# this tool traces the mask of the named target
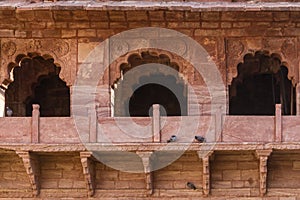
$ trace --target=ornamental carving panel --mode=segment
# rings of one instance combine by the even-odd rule
[[[47,55],[53,57],[55,64],[61,67],[60,78],[66,82],[68,86],[73,85],[76,77],[76,68],[77,64],[76,60],[77,54],[77,41],[70,39],[1,39],[1,65],[0,72],[1,84],[6,80],[11,82],[12,78],[9,73],[12,65],[17,66],[16,57],[21,54],[36,53],[40,54],[42,56]]]
[[[253,54],[257,51],[267,51],[271,54],[275,53],[276,54],[280,55],[282,63],[286,66],[289,70],[288,78],[295,84],[297,83],[299,78],[298,75],[297,50],[297,39],[293,37],[285,38],[279,37],[281,38],[273,38],[252,37],[250,38],[226,38],[226,55],[228,74],[227,84],[230,85],[233,78],[237,76],[237,65],[243,61],[243,57],[247,54]]]

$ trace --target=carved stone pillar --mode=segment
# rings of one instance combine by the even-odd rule
[[[39,180],[40,170],[39,161],[37,155],[33,155],[31,154],[27,151],[17,151],[16,154],[22,159],[24,167],[25,167],[27,175],[28,175],[30,181],[34,196],[38,196],[40,192],[40,184]]]
[[[210,157],[213,153],[213,151],[205,152],[201,151],[197,151],[197,153],[199,157],[202,161],[203,169],[202,176],[203,194],[204,196],[208,196],[210,193],[210,160],[209,162]]]
[[[256,154],[258,159],[259,159],[259,175],[260,185],[259,183],[260,189],[260,195],[263,196],[267,193],[267,162],[268,158],[270,155],[272,151],[273,150],[256,150]]]
[[[151,157],[153,153],[154,152],[136,152],[139,157],[141,158],[144,168],[145,178],[146,184],[146,188],[148,192],[148,196],[149,195],[153,194],[153,177],[151,161]]]
[[[95,175],[96,177],[95,165],[94,161],[92,159],[92,153],[90,152],[80,152],[81,163],[83,168],[83,174],[86,182],[86,186],[88,191],[88,196],[92,197],[94,195],[95,191]]]

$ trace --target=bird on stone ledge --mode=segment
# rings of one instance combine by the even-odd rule
[[[195,185],[191,182],[187,182],[187,187],[191,189],[196,190],[197,189]]]
[[[195,136],[195,139],[199,142],[201,143],[206,142],[205,138],[201,136]]]
[[[168,143],[173,142],[175,142],[177,139],[176,135],[172,135],[169,140],[167,140]]]
[[[9,117],[11,117],[13,114],[12,108],[11,110],[7,105],[6,110],[6,115]]]

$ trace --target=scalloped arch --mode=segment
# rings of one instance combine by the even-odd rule
[[[1,72],[0,80],[1,84],[5,85],[9,84],[12,80],[10,73],[12,68],[18,66],[20,61],[24,55],[27,56],[31,54],[43,55],[45,59],[51,58],[55,61],[56,65],[61,67],[61,73],[59,74],[60,78],[66,82],[68,86],[73,85],[76,77],[76,73],[77,41],[70,39],[1,39],[1,65],[0,74]]]
[[[147,52],[151,55],[159,57],[164,55],[168,57],[170,59],[170,65],[168,65],[168,66],[173,68],[174,67],[170,66],[172,64],[176,64],[178,67],[177,71],[178,71],[181,78],[186,81],[192,81],[194,78],[194,74],[193,66],[188,62],[181,57],[177,55],[175,55],[167,51],[158,49],[146,48],[148,49],[140,49],[126,53],[126,54],[118,58],[111,64],[109,68],[110,70],[110,80],[109,84],[112,85],[121,78],[121,66],[125,64],[126,65],[130,65],[129,58],[132,56],[136,55],[142,58],[142,54],[146,52]]]
[[[232,81],[237,75],[237,67],[239,63],[243,62],[244,56],[247,54],[253,54],[259,51],[272,52],[271,55],[275,55],[281,58],[281,61],[289,70],[288,78],[289,76],[290,81],[291,79],[294,86],[299,80],[299,73],[297,57],[297,38],[293,37],[268,38],[257,37],[239,38],[231,38],[227,38],[226,43],[227,55],[226,53],[227,66],[228,74],[227,85],[230,85]]]

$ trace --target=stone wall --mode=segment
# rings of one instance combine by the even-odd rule
[[[120,11],[112,10],[107,11],[99,10],[41,10],[37,9],[32,11],[23,9],[11,10],[7,9],[0,12],[0,17],[2,21],[0,25],[0,38],[13,39],[15,45],[2,47],[2,58],[5,62],[1,69],[2,81],[12,79],[8,75],[8,64],[14,60],[18,53],[22,52],[35,51],[42,54],[52,54],[55,60],[62,68],[60,76],[70,87],[74,84],[79,67],[85,67],[88,72],[90,66],[86,63],[82,64],[90,51],[100,43],[111,36],[126,30],[148,26],[172,29],[191,37],[205,48],[221,72],[224,83],[229,86],[232,80],[237,74],[236,68],[238,63],[243,61],[243,55],[261,50],[266,50],[280,55],[281,59],[289,68],[289,77],[295,85],[298,81],[298,46],[300,21],[299,20],[299,12],[270,12],[264,11],[258,12],[254,11],[242,12],[204,12],[151,10],[147,11],[141,10]],[[106,86],[110,79],[109,74],[120,74],[120,72],[109,71],[111,73],[105,73],[100,82],[101,97],[99,99],[99,116],[110,116],[110,93]],[[48,41],[43,42],[46,38],[61,44],[61,50],[55,49],[55,45],[49,52]],[[205,86],[195,73],[194,84],[200,86],[200,90],[205,91]],[[202,92],[199,102],[204,108],[200,113],[205,113],[207,102]],[[30,47],[22,45],[29,40],[33,42]],[[191,77],[193,72],[189,72]]]
[[[126,11],[96,10],[22,9],[9,9],[0,9],[1,62],[1,80],[6,86],[11,80],[9,63],[14,62],[17,55],[34,51],[43,54],[52,54],[55,61],[62,67],[61,78],[67,82],[68,86],[73,86],[80,66],[89,69],[89,64],[82,65],[90,50],[109,37],[126,30],[147,26],[169,28],[185,34],[191,37],[201,44],[208,52],[220,70],[224,84],[230,85],[232,78],[236,76],[236,67],[238,63],[243,61],[243,56],[248,53],[253,53],[259,50],[267,50],[271,53],[278,53],[289,69],[289,76],[294,84],[298,83],[298,60],[300,27],[299,12],[279,12],[256,11],[240,12],[213,12],[154,10],[136,10]],[[133,198],[140,199],[200,199],[223,200],[225,196],[229,198],[253,200],[261,199],[268,200],[295,200],[299,199],[298,183],[296,178],[292,180],[288,177],[298,178],[299,152],[273,153],[269,160],[267,186],[268,192],[264,198],[264,184],[266,156],[255,155],[254,151],[243,151],[237,152],[215,152],[207,163],[199,158],[196,152],[184,154],[181,158],[167,167],[153,173],[153,195],[149,196],[145,174],[133,174],[117,171],[97,162],[95,177],[95,198],[112,199],[119,197],[123,199]],[[82,167],[82,165],[88,166],[83,157],[79,157],[79,152],[71,153],[67,151],[62,153],[35,153],[40,161],[40,172],[32,173],[26,153],[23,160],[13,152],[7,153],[1,153],[0,164],[0,197],[4,199],[9,198],[36,199],[32,191],[38,191],[35,183],[40,183],[39,199],[57,199],[62,198],[86,199],[90,188],[88,167]],[[105,73],[105,77],[101,81],[98,116],[110,116],[109,73]],[[185,183],[190,180],[200,189],[194,191],[187,188]],[[207,198],[205,192],[209,191],[208,186],[212,187],[211,196]],[[211,174],[211,179],[203,179],[203,175],[208,178],[209,170]],[[282,189],[288,189],[289,193],[282,193]],[[38,177],[39,181],[34,180]]]
[[[256,200],[260,199],[269,200],[285,200],[286,198],[296,200],[299,196],[299,184],[298,180],[299,174],[299,151],[292,150],[286,151],[274,151],[268,159],[267,169],[268,173],[267,180],[267,192],[264,196],[260,194],[261,183],[261,164],[259,159],[263,154],[253,151],[216,151],[210,156],[209,167],[211,191],[208,198],[204,192],[206,187],[203,172],[204,162],[199,157],[195,151],[187,151],[171,164],[152,173],[152,191],[150,194],[147,188],[146,173],[130,173],[114,169],[107,166],[98,161],[95,162],[95,173],[91,179],[95,184],[93,196],[88,198],[95,199],[131,198],[142,199],[187,199],[191,198],[220,200],[226,198],[250,199]],[[31,179],[26,172],[26,162],[23,163],[21,158],[12,151],[1,151],[0,188],[0,199],[16,198],[29,199],[63,199],[67,198],[78,199],[85,199],[89,196],[88,191],[82,154],[78,152],[34,153],[39,163],[39,172],[35,175],[39,178],[33,183],[38,185],[38,198],[35,198],[36,194],[33,191]],[[187,182],[192,182],[196,187],[196,191],[187,187]],[[161,161],[157,160],[159,162],[163,162],[163,157],[160,157]]]
[[[220,195],[228,193],[232,194],[233,192],[237,196],[257,196],[259,193],[259,163],[254,153],[252,152],[244,152],[216,152],[213,157],[213,161],[211,161],[211,168],[212,190],[212,194],[216,195]]]

